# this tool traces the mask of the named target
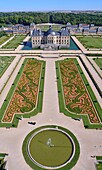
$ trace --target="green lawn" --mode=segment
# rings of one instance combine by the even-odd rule
[[[8,67],[14,59],[16,57],[12,56],[0,56],[0,78],[2,76]]]
[[[59,131],[54,129],[55,130],[49,129],[51,130],[45,130],[41,132],[40,132],[34,136],[31,140],[29,144],[29,150],[31,154],[32,158],[38,162],[39,162],[43,165],[50,167],[56,167],[63,164],[64,163],[72,156],[73,150],[73,146],[74,146],[70,140],[67,135]],[[49,145],[49,139],[51,139],[52,142],[51,145]],[[50,146],[54,146],[52,147],[48,147]],[[59,146],[59,150],[58,148]],[[50,155],[49,153],[50,151]],[[49,137],[50,135],[50,138]]]
[[[25,159],[25,160],[30,167],[35,170],[45,170],[45,168],[40,167],[35,164],[34,163],[31,159],[29,159],[28,149],[27,150],[28,146],[28,142],[33,134],[39,131],[40,130],[47,128],[56,128],[56,125],[50,125],[46,126],[40,127],[30,132],[26,137],[23,143],[22,149],[23,155]],[[69,130],[62,127],[58,126],[58,129],[60,129],[64,131],[65,131],[65,133],[69,134],[69,135],[72,139],[74,142],[75,146],[75,150],[74,155],[71,161],[69,162],[63,167],[57,168],[60,170],[69,170],[73,168],[71,167],[74,167],[78,160],[80,152],[80,148],[77,138],[73,135],[75,134],[72,134]],[[57,148],[57,152],[59,149],[60,148]],[[63,155],[59,155],[57,156],[61,156]],[[37,153],[40,154],[40,152]],[[46,139],[46,136],[45,137]],[[45,149],[45,146],[44,147]],[[46,155],[46,152],[45,153]]]
[[[16,35],[18,36],[14,36],[16,37],[14,38],[10,41],[4,46],[1,48],[9,49],[13,48],[13,49],[18,47],[24,39],[25,37],[25,35]]]
[[[49,25],[41,25],[36,27],[41,28],[41,30],[46,31],[49,29]],[[56,31],[59,31],[63,25],[52,25],[52,29]]]
[[[13,36],[3,36],[1,37],[0,38],[0,45],[7,41],[8,39],[12,37]]]
[[[93,59],[99,67],[101,70],[102,68],[102,58],[95,58]]]
[[[87,48],[102,48],[102,37],[98,36],[76,36],[79,41]]]
[[[97,166],[97,170],[102,170],[102,163],[99,163]]]
[[[96,156],[96,158],[98,162],[97,166],[96,164],[97,170],[102,170],[102,162],[99,161],[102,161],[102,156]]]

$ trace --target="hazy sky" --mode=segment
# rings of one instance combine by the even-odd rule
[[[48,10],[102,10],[102,0],[0,0],[0,12],[9,11],[31,11]]]

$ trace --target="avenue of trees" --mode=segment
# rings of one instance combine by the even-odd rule
[[[56,12],[58,13],[51,12],[47,13],[41,12],[11,12],[3,13],[5,12],[0,12],[0,26],[4,26],[8,24],[21,24],[28,25],[33,22],[36,24],[40,23],[51,22],[49,23],[54,23],[67,24],[65,23],[69,22],[73,25],[81,23],[91,24],[91,23],[96,25],[97,26],[102,26],[102,13],[77,13],[79,14],[71,13],[64,13]]]

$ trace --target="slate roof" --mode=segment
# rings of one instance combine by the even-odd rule
[[[13,31],[11,30],[5,30],[6,33],[13,33]]]
[[[60,31],[60,35],[63,36],[68,36],[69,34],[69,33],[68,29],[63,29]]]
[[[53,36],[58,35],[60,34],[56,31],[52,30],[52,28],[49,28],[49,30],[45,32],[44,33],[45,36],[52,35]]]
[[[68,36],[69,34],[69,33],[68,29],[63,29],[59,31],[56,31],[52,30],[51,26],[48,31],[43,31],[35,29],[33,31],[32,36],[49,36],[47,35],[58,36],[58,35],[61,36]]]
[[[33,36],[43,36],[44,34],[44,32],[40,30],[34,29],[32,35]]]

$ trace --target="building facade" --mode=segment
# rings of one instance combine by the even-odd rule
[[[42,48],[45,44],[46,47],[46,45],[48,46],[60,48],[65,48],[63,47],[68,48],[70,45],[70,35],[68,29],[64,28],[59,31],[55,31],[51,29],[53,28],[50,26],[51,27],[47,30],[49,31],[42,31],[41,29],[37,29],[35,28],[32,32],[31,34],[32,38],[32,48],[38,47]]]

